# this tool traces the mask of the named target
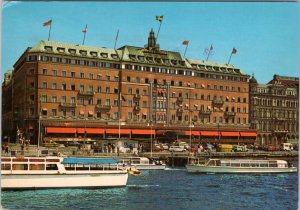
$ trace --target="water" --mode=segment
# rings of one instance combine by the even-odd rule
[[[175,169],[143,171],[141,176],[129,176],[128,186],[123,188],[91,189],[54,189],[38,190],[16,191],[2,191],[2,206],[6,209],[52,209],[56,210],[67,209],[121,209],[140,210],[145,209],[154,210],[161,209],[165,210],[172,209],[177,209],[226,210],[259,209],[286,210],[298,209],[298,174],[248,175],[234,175],[226,174],[222,175],[214,174],[188,174],[184,168]]]

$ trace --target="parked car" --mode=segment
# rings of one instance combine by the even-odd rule
[[[247,152],[249,150],[246,145],[233,145],[232,151],[235,152]]]
[[[280,150],[283,151],[292,151],[293,149],[293,145],[290,143],[284,143],[280,144]]]
[[[180,142],[179,145],[181,147],[187,150],[190,150],[190,147],[188,143],[184,142]]]
[[[168,150],[169,148],[168,144],[164,143],[161,143],[160,146],[163,150]]]
[[[81,144],[80,143],[76,141],[71,141],[73,142],[68,142],[64,145],[67,147],[72,147],[70,146],[76,147],[80,147]]]
[[[186,151],[186,149],[180,146],[170,146],[169,151],[173,152],[171,151],[176,152],[182,152]]]
[[[267,151],[277,151],[280,149],[275,145],[270,144],[268,145],[267,145],[266,149],[267,147]]]

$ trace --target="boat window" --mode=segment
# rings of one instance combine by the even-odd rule
[[[45,168],[44,164],[30,164],[30,170],[44,170],[44,166]]]
[[[221,161],[219,160],[216,161],[216,166],[221,166]]]
[[[65,169],[68,170],[75,170],[75,165],[73,164],[63,164],[65,165]]]
[[[240,167],[240,163],[231,163],[231,166],[234,167]]]
[[[12,160],[9,158],[1,158],[1,162],[10,162]]]
[[[11,169],[11,165],[9,164],[1,164],[1,170],[10,170]]]
[[[58,170],[58,168],[56,164],[47,164],[46,166],[46,170]]]
[[[90,170],[103,170],[103,166],[102,165],[94,164],[96,165],[91,165],[90,168]]]
[[[18,158],[14,159],[13,158],[13,162],[28,162],[28,159]]]
[[[81,164],[76,166],[76,170],[89,170],[89,165]]]
[[[269,167],[277,167],[277,161],[270,161],[269,163]]]
[[[252,164],[251,162],[251,167],[259,167],[259,163],[257,162],[253,162]]]
[[[266,162],[261,162],[260,165],[260,167],[268,167],[268,163]]]
[[[207,165],[210,166],[215,166],[215,160],[210,160]]]
[[[249,167],[251,165],[248,163],[241,163],[241,167]]]
[[[30,162],[44,162],[46,160],[44,159],[31,159]]]
[[[28,164],[13,164],[12,166],[12,170],[28,170]]]
[[[47,162],[60,162],[60,160],[58,159],[47,159]]]

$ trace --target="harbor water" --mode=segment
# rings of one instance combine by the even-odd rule
[[[145,209],[154,210],[161,209],[165,210],[172,209],[179,209],[224,210],[259,209],[286,210],[298,209],[298,173],[288,174],[279,174],[257,175],[246,174],[242,175],[234,174],[193,174],[189,173],[183,168],[172,168],[164,170],[154,170],[142,171],[141,176],[129,176],[128,185],[122,188],[90,189],[55,189],[12,191],[2,191],[2,207],[5,209],[58,209],[132,209]]]

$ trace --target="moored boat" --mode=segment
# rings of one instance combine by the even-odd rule
[[[209,159],[205,164],[201,164],[197,163],[193,164],[187,164],[186,167],[188,172],[205,173],[288,173],[297,172],[297,168],[292,166],[288,165],[287,161],[283,160],[262,160],[240,159]]]
[[[121,169],[116,165],[117,161],[111,158],[73,158],[51,157],[24,157],[20,158],[14,157],[1,157],[1,185],[2,189],[28,189],[51,188],[87,188],[110,187],[117,187],[126,186],[128,178],[128,174],[127,170]]]
[[[128,158],[123,158],[119,160],[119,164],[120,166],[129,167],[133,167],[139,170],[162,170],[166,168],[166,164],[165,164],[160,161],[156,161],[150,162],[149,158],[143,157],[130,157]]]

